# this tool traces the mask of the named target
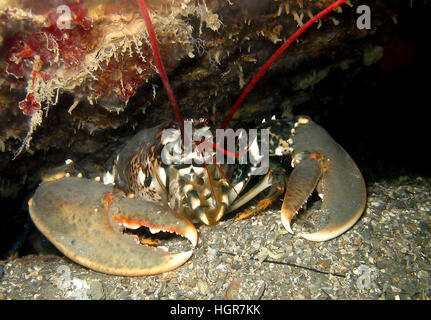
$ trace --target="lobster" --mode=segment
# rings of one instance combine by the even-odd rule
[[[193,250],[172,254],[152,240],[139,238],[135,233],[125,232],[145,227],[152,235],[162,231],[178,234],[188,239],[194,247],[199,243],[195,224],[213,225],[231,213],[243,207],[265,191],[266,195],[253,207],[247,209],[235,218],[240,220],[262,212],[282,196],[281,223],[292,234],[291,221],[315,189],[322,198],[321,212],[326,213],[326,221],[319,231],[300,234],[310,241],[326,241],[341,235],[354,225],[364,210],[366,202],[365,182],[356,164],[343,148],[321,127],[306,116],[263,122],[246,140],[244,131],[237,131],[232,138],[224,132],[216,130],[214,143],[211,121],[203,118],[183,120],[165,71],[145,1],[139,0],[159,72],[177,120],[141,130],[120,150],[113,167],[114,185],[70,175],[73,164],[68,163],[55,174],[45,178],[29,201],[30,215],[37,227],[61,252],[74,261],[99,272],[127,276],[150,275],[169,271],[182,265],[191,257]],[[221,126],[224,130],[244,98],[273,62],[293,41],[316,21],[346,1],[339,0],[333,3],[311,19],[281,46],[261,69],[240,95]],[[272,159],[276,157],[288,158],[293,169],[288,175],[287,169]],[[230,139],[232,145],[224,149],[224,143]],[[247,159],[246,154],[250,161],[234,161]]]

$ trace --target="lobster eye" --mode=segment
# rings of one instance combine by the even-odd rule
[[[199,121],[199,128],[206,127],[211,127],[212,125],[212,121],[209,119],[204,118],[200,118]]]
[[[172,121],[168,124],[168,128],[174,129],[178,129],[179,127],[178,123],[174,121]]]

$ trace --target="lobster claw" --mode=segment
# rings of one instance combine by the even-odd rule
[[[159,248],[141,245],[131,236],[122,233],[124,226],[133,229],[143,226],[149,227],[151,232],[164,231],[171,231],[184,236],[190,240],[195,247],[197,240],[197,233],[195,227],[187,220],[178,216],[168,208],[146,201],[113,196],[112,188],[91,180],[71,177],[49,182],[42,182],[29,202],[30,215],[39,230],[64,254],[70,259],[91,269],[105,273],[126,276],[137,276],[161,273],[171,270],[181,265],[191,257],[192,251],[171,254]]]
[[[361,173],[353,160],[341,146],[335,142],[325,130],[307,117],[300,116],[297,122],[293,137],[294,143],[294,151],[292,163],[294,169],[287,184],[285,196],[282,207],[281,220],[286,229],[293,234],[290,224],[293,217],[305,202],[315,188],[323,195],[322,212],[328,212],[328,218],[324,226],[317,232],[300,234],[306,239],[314,241],[325,241],[337,237],[353,226],[360,217],[365,207],[366,201],[366,187]]]

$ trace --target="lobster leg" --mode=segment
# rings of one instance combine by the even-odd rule
[[[132,276],[155,274],[171,270],[183,264],[192,255],[192,251],[171,254],[159,248],[150,247],[138,244],[134,237],[123,233],[124,228],[136,229],[142,226],[148,227],[152,233],[163,231],[175,232],[188,238],[195,247],[197,240],[197,232],[193,225],[187,220],[177,215],[170,209],[148,201],[131,199],[112,195],[112,188],[91,180],[70,177],[50,182],[42,182],[35,194],[29,201],[30,214],[32,219],[41,232],[64,254],[72,260],[96,271],[115,275]]]
[[[328,213],[328,219],[323,228],[316,232],[300,234],[306,239],[314,241],[324,241],[337,237],[353,226],[360,217],[365,207],[366,201],[366,190],[363,178],[357,166],[344,149],[334,141],[326,131],[307,117],[298,117],[293,135],[294,145],[294,150],[292,163],[295,167],[287,187],[282,209],[282,221],[286,229],[291,231],[290,224],[291,220],[298,210],[305,202],[315,187],[323,194],[322,211]]]
[[[247,203],[267,188],[269,188],[268,192],[264,199],[261,200],[252,208],[247,209],[234,219],[237,221],[245,219],[251,217],[260,213],[263,211],[282,195],[285,188],[285,170],[280,165],[275,162],[270,162],[270,167],[271,167],[269,171],[262,180],[238,199],[229,207],[229,213],[237,209]]]
[[[267,174],[264,180],[268,180],[271,186],[267,194],[264,199],[260,200],[255,206],[246,210],[234,219],[236,221],[243,220],[249,218],[258,214],[265,210],[267,208],[276,200],[282,195],[285,187],[285,170],[277,168],[271,168]]]

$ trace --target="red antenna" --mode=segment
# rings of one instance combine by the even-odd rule
[[[268,60],[246,87],[236,101],[230,110],[221,127],[222,129],[226,128],[232,117],[244,99],[267,70],[285,49],[314,23],[348,0],[338,0],[333,3],[313,17],[292,35]],[[165,89],[176,116],[179,123],[182,135],[184,138],[184,126],[179,108],[167,77],[157,44],[157,40],[148,11],[146,4],[144,0],[138,0],[147,28],[156,63]]]
[[[312,18],[292,35],[271,57],[259,71],[243,91],[231,109],[228,115],[220,128],[224,129],[230,121],[233,115],[243,100],[267,70],[284,50],[297,38],[304,32],[314,23],[337,7],[347,1],[345,0],[337,0]],[[146,4],[144,0],[138,0],[145,22],[157,67],[165,89],[180,126],[182,136],[184,139],[184,126],[178,105],[168,79],[161,57],[158,46],[156,37],[149,14]],[[206,163],[204,159],[205,168],[208,174],[213,196],[217,200],[214,189],[212,180]],[[218,168],[228,181],[232,188],[236,191],[220,167],[216,164]],[[197,146],[203,157],[204,154],[198,143]],[[226,154],[228,152],[224,150]],[[204,141],[208,145],[206,141]]]
[[[314,23],[326,15],[334,9],[347,1],[345,0],[338,0],[333,3],[329,6],[320,12],[312,18],[293,34],[268,60],[246,87],[238,98],[229,112],[222,125],[220,129],[225,129],[227,125],[243,100],[267,70],[284,50],[297,38],[304,32]]]
[[[173,91],[171,87],[163,64],[157,42],[157,39],[153,27],[146,4],[144,0],[138,0],[144,18],[153,52],[156,64],[164,87],[176,116],[179,123],[180,128],[182,137],[184,138],[184,125],[179,108],[174,95]]]

